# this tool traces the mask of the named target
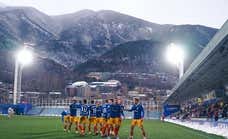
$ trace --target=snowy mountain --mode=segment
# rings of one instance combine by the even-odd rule
[[[161,25],[145,21],[137,18],[112,11],[99,11],[97,12],[89,10],[85,10],[70,14],[57,16],[48,16],[33,8],[27,7],[10,7],[0,11],[0,37],[3,38],[0,45],[6,47],[6,45],[15,45],[15,43],[30,42],[37,44],[38,50],[48,57],[61,64],[71,68],[90,59],[101,55],[107,51],[118,45],[129,41],[144,40],[148,40],[152,39],[162,41],[170,41],[181,38],[190,41],[195,42],[197,47],[201,48],[210,40],[217,30],[212,28],[194,25],[184,25],[180,26],[170,25]]]
[[[119,49],[122,44],[129,42],[136,42],[140,40],[149,40],[161,42],[163,44],[167,44],[171,42],[176,42],[187,45],[186,47],[191,53],[188,59],[190,63],[215,34],[218,29],[197,25],[161,25],[153,23],[137,18],[117,12],[105,10],[100,11],[84,10],[75,13],[56,16],[49,16],[41,12],[34,8],[28,7],[7,7],[5,8],[0,8],[0,51],[12,51],[25,42],[34,43],[36,52],[51,61],[57,64],[57,67],[62,66],[72,71],[82,64],[87,62],[89,60],[98,58],[108,52],[113,50],[113,48]],[[13,72],[12,68],[9,72]]]

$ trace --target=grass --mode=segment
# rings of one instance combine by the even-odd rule
[[[0,138],[7,139],[73,139],[77,138],[82,139],[99,139],[102,137],[98,136],[87,135],[84,137],[82,137],[74,133],[75,132],[69,133],[63,132],[62,125],[60,118],[52,117],[37,117],[21,116],[17,116],[10,119],[4,116],[0,116]],[[155,120],[145,120],[144,125],[148,138],[149,139],[224,139],[218,136],[205,133],[187,128],[173,124],[169,123],[163,123],[159,121]],[[128,139],[130,124],[130,120],[124,120],[124,121],[120,130],[120,139]],[[142,139],[140,130],[136,127],[134,139]]]

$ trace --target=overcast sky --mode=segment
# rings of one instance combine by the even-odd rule
[[[56,15],[70,13],[78,11],[83,9],[102,10],[113,10],[147,20],[153,22],[163,24],[199,24],[208,26],[213,27],[220,28],[224,22],[228,19],[228,0],[0,0],[1,3],[12,6],[31,6],[36,8],[50,15]]]

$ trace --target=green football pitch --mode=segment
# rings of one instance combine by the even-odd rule
[[[68,133],[64,132],[62,127],[62,123],[60,118],[52,117],[40,117],[18,116],[14,117],[11,119],[9,119],[5,116],[0,116],[0,138],[3,139],[74,139],[78,138],[83,139],[100,139],[101,137],[99,136],[87,135],[83,137],[74,133],[75,132]],[[205,133],[169,123],[163,123],[159,121],[155,120],[144,120],[144,124],[148,139],[224,139],[218,136]],[[120,139],[128,139],[130,123],[130,120],[124,120],[120,130],[120,136],[119,134]],[[142,139],[140,130],[136,127],[134,139]]]

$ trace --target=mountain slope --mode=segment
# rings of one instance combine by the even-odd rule
[[[90,69],[105,71],[101,67],[105,67],[106,71],[117,71],[148,72],[150,73],[166,69],[158,66],[148,66],[144,68],[144,65],[151,60],[156,63],[158,59],[149,55],[159,52],[161,54],[163,50],[162,48],[171,42],[179,43],[182,44],[189,53],[187,59],[187,63],[190,63],[215,34],[217,29],[207,27],[198,25],[182,25],[178,26],[174,25],[160,25],[127,15],[112,11],[98,11],[84,10],[71,14],[56,16],[49,16],[31,7],[5,7],[0,9],[0,50],[9,53],[13,52],[16,48],[25,42],[34,43],[34,48],[38,54],[46,58],[40,59],[42,70],[40,71],[48,71],[51,74],[57,76],[50,77],[50,80],[61,80],[61,75],[66,72],[74,70],[74,73],[71,73],[67,74],[67,78],[69,74],[73,74],[73,78],[77,69],[83,70],[83,66],[85,67],[85,71],[94,71]],[[6,81],[12,82],[12,77],[13,66],[0,68],[0,72],[11,72]],[[122,55],[121,51],[126,51],[130,57],[129,57],[127,65],[120,60],[127,60]],[[36,85],[37,84],[41,84],[44,79],[39,77],[44,75],[45,72],[43,72],[43,75],[37,76],[31,72],[31,76],[38,78]],[[63,79],[65,81],[58,84],[57,82],[54,88],[63,87],[65,83],[69,79]],[[95,67],[94,64],[88,65],[89,62],[90,64],[93,59],[102,65]],[[138,67],[136,66],[129,64],[133,61],[140,62]],[[134,59],[134,56],[142,57],[142,60]],[[0,64],[7,63],[8,60],[1,60]],[[154,46],[155,48],[148,50],[148,46]],[[133,45],[134,47],[123,47],[126,45]],[[48,88],[48,84],[44,84],[43,88]],[[50,67],[42,66],[43,65],[54,65]],[[122,58],[118,60],[119,53]],[[58,77],[56,71],[60,71]],[[5,76],[3,73],[0,79]],[[116,63],[116,67],[112,65]],[[25,82],[28,82],[28,77]],[[114,55],[110,56],[112,52]]]
[[[129,86],[136,86],[134,85],[142,86],[159,89],[171,89],[177,80],[177,69],[168,63],[165,58],[164,52],[166,44],[161,42],[149,40],[142,40],[140,41],[134,41],[125,43],[118,46],[107,52],[101,56],[97,58],[92,60],[88,60],[87,62],[80,65],[75,68],[75,71],[79,72],[81,76],[82,75],[87,76],[91,72],[99,72],[112,73],[109,79],[117,79]]]
[[[125,43],[118,46],[107,52],[101,56],[95,59],[89,60],[81,65],[77,66],[75,70],[80,72],[82,73],[86,73],[95,71],[100,72],[108,72],[141,73],[145,73],[168,72],[166,64],[167,65],[164,54],[165,47],[165,43],[158,42],[156,41],[142,40],[140,41],[134,41]]]
[[[0,36],[1,40],[0,45],[2,47],[16,46],[24,42],[30,42],[36,44],[38,50],[42,51],[42,54],[61,64],[70,68],[87,61],[87,60],[101,55],[119,44],[124,43],[129,41],[144,40],[170,41],[187,40],[192,43],[196,43],[194,47],[204,47],[207,43],[210,40],[217,30],[212,28],[195,25],[184,25],[180,26],[168,25],[161,25],[142,20],[131,16],[112,11],[98,11],[98,12],[87,10],[80,11],[72,14],[57,16],[48,16],[33,8],[27,7],[9,7],[0,9]]]
[[[178,79],[178,75],[177,67],[169,63],[165,56],[168,43],[166,42],[162,42],[151,40],[142,40],[138,41],[133,41],[121,44],[112,49],[113,50],[108,51],[101,56],[94,59],[89,60],[85,63],[81,64],[75,68],[75,72],[79,72],[81,76],[87,77],[92,72],[96,72],[111,73],[108,79],[116,79],[130,86],[135,86],[135,85],[158,89],[171,89],[175,84]],[[187,69],[190,64],[200,51],[200,49],[191,49],[193,50],[188,52],[188,56],[185,61],[185,69]],[[192,43],[181,41],[185,44],[188,44],[188,46],[183,46],[183,49],[196,48],[198,47],[192,47]]]
[[[153,39],[153,40],[169,42],[174,41],[174,42],[182,40],[186,41],[190,43],[195,43],[194,49],[202,49],[208,42],[213,36],[217,30],[212,28],[196,25],[183,25],[179,26],[171,25],[161,25],[148,22],[134,17],[111,11],[100,11],[96,12],[89,10],[85,10],[73,14],[62,16],[58,16],[58,21],[67,26],[62,29],[62,33],[60,35],[61,40],[68,43],[67,47],[75,50],[77,55],[77,59],[82,60],[75,63],[67,64],[73,66],[82,63],[90,59],[101,55],[107,51],[118,45],[129,41],[144,40],[148,40]],[[79,50],[82,54],[78,54]],[[85,50],[88,53],[84,53]]]

